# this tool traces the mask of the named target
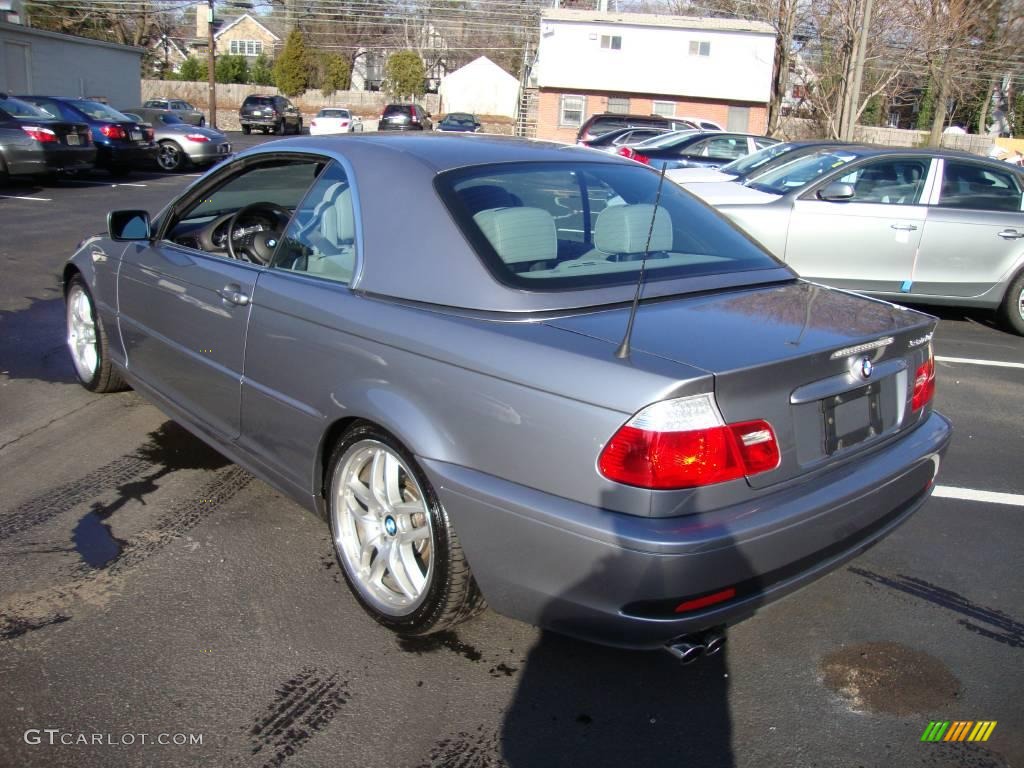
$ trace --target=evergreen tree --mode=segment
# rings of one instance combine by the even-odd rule
[[[321,89],[324,95],[329,97],[337,91],[345,89],[349,81],[350,69],[347,59],[336,53],[326,54],[325,71],[321,85]]]
[[[283,95],[291,97],[298,96],[306,91],[308,80],[308,62],[304,39],[301,31],[296,29],[291,32],[282,51],[275,61],[273,69],[275,84]]]
[[[422,59],[415,51],[411,50],[397,51],[389,57],[386,64],[386,70],[385,91],[396,97],[416,97],[424,94],[426,74]]]
[[[931,81],[930,80],[921,97],[917,121],[917,126],[918,130],[928,130],[933,122],[935,102]]]
[[[245,83],[249,81],[248,64],[245,56],[239,55],[222,55],[217,58],[215,68],[215,78],[218,83]]]
[[[249,80],[250,84],[268,86],[274,84],[274,75],[271,63],[266,54],[261,52],[249,69]]]
[[[189,55],[182,64],[179,73],[179,79],[183,81],[191,81],[195,82],[207,80],[207,63]]]

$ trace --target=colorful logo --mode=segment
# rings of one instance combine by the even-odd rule
[[[924,731],[921,737],[921,742],[960,742],[964,741],[979,742],[988,741],[998,721],[931,721]]]

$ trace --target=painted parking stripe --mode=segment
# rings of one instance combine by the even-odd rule
[[[1024,369],[1024,363],[990,360],[940,356],[936,356],[935,360],[939,362],[980,365],[996,367],[1000,367]]]
[[[108,186],[112,188],[120,186],[147,187],[147,184],[139,183],[109,183],[98,181],[92,181],[72,179],[64,179],[61,183],[85,185],[91,187],[104,187]]]
[[[49,202],[53,200],[50,198],[46,198],[27,196],[16,196],[0,195],[0,199],[13,199],[35,201],[42,201]]]
[[[1014,494],[962,488],[940,485],[935,488],[933,493],[934,497],[992,503],[1013,506],[1024,507],[1024,494]]]

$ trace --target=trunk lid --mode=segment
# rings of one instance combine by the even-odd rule
[[[783,458],[778,469],[748,479],[753,487],[762,487],[807,473],[826,463],[865,450],[922,420],[929,407],[914,413],[910,406],[915,372],[927,357],[934,318],[889,304],[803,282],[651,302],[638,310],[630,348],[713,373],[716,401],[727,423],[764,419],[773,426]],[[549,325],[618,345],[628,321],[629,307],[612,309],[548,320]]]

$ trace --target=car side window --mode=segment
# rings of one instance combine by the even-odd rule
[[[746,138],[726,137],[718,137],[703,142],[699,153],[690,152],[686,154],[698,154],[704,157],[738,159],[748,154]]]
[[[918,205],[927,176],[930,161],[926,159],[914,159],[898,158],[866,163],[837,180],[854,186],[854,195],[851,202],[878,203],[900,205]]]
[[[356,237],[354,208],[349,180],[343,168],[335,162],[322,173],[295,213],[279,247],[272,268],[300,273],[345,284],[351,283],[355,267]]]
[[[946,160],[943,179],[938,203],[940,206],[965,209],[1000,211],[1022,211],[1022,190],[1020,181],[1015,174],[971,163]]]

